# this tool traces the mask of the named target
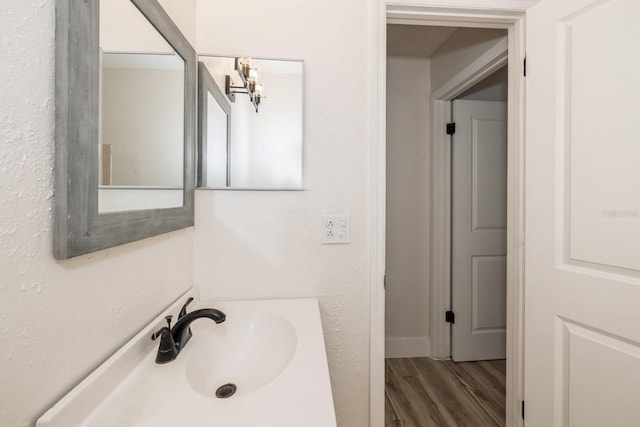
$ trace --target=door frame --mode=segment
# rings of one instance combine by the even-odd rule
[[[507,29],[509,74],[508,102],[507,245],[507,339],[506,418],[508,426],[523,426],[520,405],[523,400],[524,386],[524,211],[524,138],[525,88],[523,74],[525,51],[525,9],[535,1],[523,0],[487,0],[482,2],[457,0],[415,0],[410,4],[387,0],[376,0],[371,16],[373,28],[371,64],[372,76],[372,140],[371,159],[370,323],[370,427],[383,427],[385,418],[385,377],[384,373],[385,337],[385,297],[384,286],[385,252],[386,157],[386,23]],[[450,195],[450,179],[447,175],[443,187],[437,188],[438,206],[444,208],[432,213],[437,224],[447,224],[450,231],[450,218],[446,209]],[[449,165],[450,153],[448,144],[436,144],[434,139],[432,158],[435,166]],[[431,279],[440,283],[444,271],[449,276],[449,268],[445,257],[433,257],[431,266],[440,274]],[[450,246],[450,233],[441,229],[432,229],[432,242],[441,248]],[[429,332],[440,335],[430,337],[432,349],[441,352],[448,339],[440,327]],[[431,325],[447,326],[432,308],[436,300],[442,302],[446,292],[431,296]],[[447,113],[443,112],[441,104],[432,110],[441,123],[446,123]],[[436,194],[432,194],[432,201],[436,200]]]

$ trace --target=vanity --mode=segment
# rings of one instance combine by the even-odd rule
[[[302,190],[304,78],[302,60],[292,60],[199,55],[157,0],[56,0],[56,142],[54,258],[62,260],[194,226],[194,187],[217,190]],[[191,288],[36,421],[38,427],[191,426],[281,426],[334,427],[336,422],[318,302],[314,299],[235,301],[200,301],[198,288]]]
[[[200,301],[198,288],[191,288],[42,416],[36,423],[37,427],[196,426],[281,426],[336,427],[336,422],[320,317],[317,299],[226,301]],[[204,317],[191,323],[192,336],[174,361],[162,364],[156,363],[158,340],[152,341],[151,336],[166,324],[165,316],[172,315],[175,320],[188,298],[195,298],[188,306],[189,312],[203,308],[216,308],[227,316],[219,325]],[[230,394],[229,389],[229,383],[235,386],[235,392]]]

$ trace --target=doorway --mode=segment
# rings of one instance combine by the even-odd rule
[[[521,425],[520,412],[520,401],[522,394],[521,356],[522,352],[521,271],[522,187],[522,144],[523,82],[519,74],[522,70],[523,37],[521,32],[523,17],[522,11],[505,11],[493,6],[481,11],[466,9],[453,10],[415,6],[392,5],[388,3],[379,9],[380,17],[378,32],[388,23],[447,26],[455,25],[482,28],[502,28],[508,30],[509,60],[514,66],[509,69],[509,162],[508,191],[509,209],[507,215],[507,307],[507,353],[510,357],[506,367],[507,375],[507,424],[512,425]],[[374,180],[373,203],[374,208],[372,251],[373,256],[371,306],[372,310],[371,425],[380,426],[384,424],[384,363],[384,315],[384,294],[382,288],[384,265],[384,224],[379,221],[384,218],[385,182]],[[386,72],[383,60],[385,53],[385,37],[378,37],[378,56],[376,62],[377,117],[383,122],[385,116],[384,95],[386,88],[384,77]],[[449,338],[444,327],[434,327],[433,317],[440,319],[445,313],[429,309],[429,345],[432,356],[449,348]],[[385,123],[377,125],[372,161],[374,177],[384,176],[385,160]],[[451,116],[446,107],[451,99],[435,98],[431,104],[433,124],[439,121],[445,125]],[[433,142],[438,143],[431,154],[434,166],[436,158],[446,158],[450,155],[442,143],[443,137],[434,134]],[[432,228],[431,241],[444,246],[449,228]],[[448,266],[445,260],[435,256],[430,259],[432,272],[444,275]],[[448,299],[445,290],[436,288],[429,293],[430,304]],[[440,203],[441,209],[432,210],[434,220],[446,225],[445,203]],[[433,199],[446,200],[445,191],[436,189]],[[432,175],[443,174],[443,170],[432,170]]]
[[[444,209],[443,204],[453,200],[449,194],[441,201],[433,197],[438,189],[445,188],[451,193],[451,182],[442,182],[441,176],[451,176],[451,164],[443,165],[440,159],[431,158],[438,144],[445,144],[450,151],[451,138],[467,138],[456,143],[455,147],[468,147],[469,160],[458,164],[458,175],[471,177],[458,190],[470,193],[460,200],[473,199],[476,203],[458,207],[457,212],[464,207],[470,224],[472,216],[481,222],[475,226],[483,236],[497,227],[502,233],[501,251],[490,254],[504,257],[499,263],[504,268],[506,216],[506,146],[507,52],[506,31],[447,27],[389,25],[387,71],[387,114],[386,295],[386,355],[390,357],[433,356],[446,359],[451,356],[450,348],[430,350],[430,329],[445,327],[445,311],[452,309],[452,301],[430,301],[430,281],[447,282],[445,293],[451,294],[450,278],[432,275],[431,260],[450,258],[445,252],[452,248],[450,234],[446,246],[439,246],[432,241],[431,233],[450,227],[451,218],[439,225],[431,211]],[[432,117],[432,99],[448,108],[456,103],[475,106],[474,117],[460,118],[457,132],[444,133],[447,125]],[[486,131],[499,130],[499,140],[485,142],[475,146],[483,163],[471,164],[471,135],[487,138]],[[496,117],[482,117],[481,109],[498,105],[501,121],[495,121]],[[479,318],[484,335],[488,332],[483,319],[494,314],[487,313],[485,301],[481,298]],[[467,82],[455,83],[456,77],[462,74],[473,76]],[[504,301],[504,270],[498,290],[503,293],[497,299]],[[499,317],[504,330],[505,309],[503,302]],[[487,287],[486,275],[479,274],[480,285]],[[491,262],[479,265],[480,273],[485,273]],[[458,316],[463,320],[471,316],[460,309]],[[480,181],[471,180],[473,170],[479,174]],[[472,189],[479,191],[482,197],[471,197]],[[472,287],[470,276],[466,288]],[[449,217],[455,212],[448,208]],[[443,134],[445,141],[438,140]]]
[[[431,187],[443,185],[432,180],[431,142],[430,95],[448,83],[442,76],[455,76],[468,70],[470,64],[493,61],[499,69],[472,86],[456,85],[456,100],[450,103],[458,130],[450,131],[454,154],[451,166],[454,209],[452,209],[452,287],[455,292],[451,307],[457,312],[458,321],[451,325],[453,335],[452,348],[439,358],[453,358],[456,362],[505,358],[506,206],[506,113],[507,107],[506,31],[443,27],[389,25],[388,29],[387,106],[387,152],[386,343],[387,425],[392,419],[405,425],[443,422],[439,417],[456,412],[483,415],[495,425],[505,425],[505,362],[456,364],[431,359],[429,336],[430,249],[436,248],[430,241],[431,211]],[[415,397],[415,386],[407,386],[412,381],[419,384],[429,401],[438,402],[435,407],[427,407]],[[486,375],[495,386],[485,390],[482,385]],[[411,410],[400,403],[414,400]],[[494,62],[494,55],[502,58],[503,62]],[[462,381],[474,387],[459,387]],[[449,407],[442,402],[455,403]]]

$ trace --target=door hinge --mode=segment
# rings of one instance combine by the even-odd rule
[[[455,315],[453,311],[449,310],[450,311],[446,311],[445,316],[445,321],[448,323],[454,324],[455,322]]]
[[[386,290],[386,272],[383,277],[383,289]]]
[[[454,135],[456,130],[456,126],[455,122],[450,123],[446,124],[446,134],[449,135]]]
[[[523,61],[523,74],[525,78],[527,74],[527,66],[526,55]]]
[[[524,421],[525,417],[525,401],[522,401],[521,404],[521,412],[522,418]]]

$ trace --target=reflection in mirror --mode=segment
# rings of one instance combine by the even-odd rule
[[[129,0],[102,0],[100,4],[100,46],[99,169],[99,212],[177,207],[183,206],[184,152],[184,118],[185,62],[162,36]]]
[[[224,187],[228,185],[227,161],[228,153],[227,141],[228,131],[228,117],[222,107],[216,100],[211,93],[207,93],[207,158],[206,160],[208,165],[206,181],[208,185],[216,187]]]
[[[229,186],[229,170],[228,165],[229,159],[230,129],[230,120],[231,106],[226,98],[203,63],[199,61],[198,68],[199,81],[198,86],[199,112],[199,127],[198,132],[199,150],[198,185],[223,188]]]
[[[211,188],[287,190],[303,188],[303,62],[298,60],[282,60],[212,56],[199,56],[199,139],[200,157],[198,186]],[[246,91],[261,89],[259,108]],[[252,70],[242,74],[242,66],[237,64],[249,63]],[[216,95],[225,92],[227,96],[220,97]]]

